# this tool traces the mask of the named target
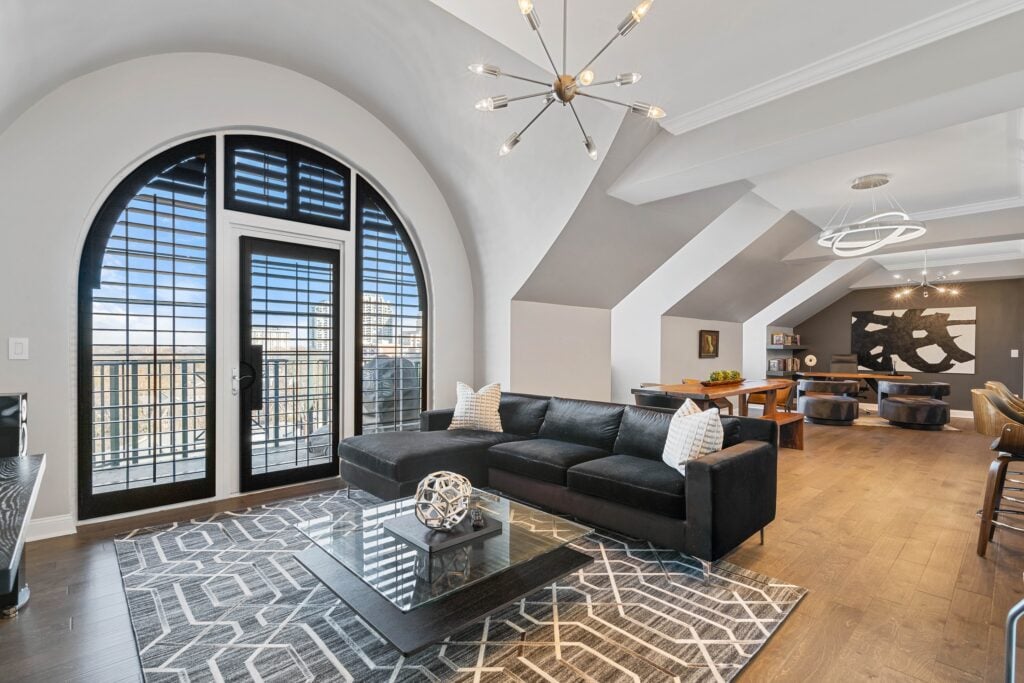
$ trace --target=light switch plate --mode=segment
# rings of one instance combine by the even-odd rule
[[[1016,358],[1020,357],[1020,351],[1017,349],[1012,349],[1011,352],[1011,358]]]
[[[8,355],[9,360],[29,360],[29,338],[24,338],[10,337]]]

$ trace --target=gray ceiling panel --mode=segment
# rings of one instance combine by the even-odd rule
[[[629,116],[624,121],[594,180],[566,226],[514,298],[519,300],[611,309],[690,240],[749,190],[750,184],[744,181],[639,206],[616,199],[606,194],[607,187],[657,134],[658,126]]]
[[[829,306],[850,292],[852,286],[859,281],[877,271],[885,270],[877,262],[868,259],[854,270],[825,287],[774,321],[772,325],[783,327],[795,327]]]
[[[665,315],[737,322],[744,322],[828,264],[824,263],[789,264],[783,261],[784,257],[813,234],[819,233],[820,229],[795,212],[790,212],[726,264],[667,311]]]

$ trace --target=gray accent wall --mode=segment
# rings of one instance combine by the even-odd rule
[[[1024,364],[1021,357],[1011,359],[1011,350],[1016,349],[1024,355],[1024,279],[1014,279],[964,283],[960,285],[961,294],[954,305],[977,307],[976,375],[913,373],[914,381],[938,381],[950,383],[952,390],[950,401],[953,409],[971,410],[971,389],[983,386],[985,381],[994,380],[1002,381],[1015,392],[1020,393],[1024,382]],[[930,299],[926,302],[919,297],[910,303],[897,303],[892,298],[893,288],[855,290],[794,328],[809,351],[799,355],[814,354],[819,358],[818,368],[827,370],[831,354],[850,353],[852,312],[857,311],[915,307],[940,306],[946,303]]]

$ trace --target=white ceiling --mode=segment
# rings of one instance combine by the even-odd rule
[[[683,2],[679,0],[657,0],[646,19],[629,36],[618,40],[596,64],[598,76],[639,70],[645,77],[635,88],[636,97],[661,104],[669,114],[665,122],[670,129],[674,120],[744,95],[760,102],[808,85],[939,38],[1023,5],[1011,0],[873,0],[840,3],[817,0],[733,0],[729,2]],[[511,0],[430,0],[549,71],[544,51]],[[574,73],[607,41],[638,0],[569,0],[569,64]],[[563,4],[561,0],[534,0],[546,42],[560,67]],[[611,86],[608,92],[626,99],[635,95]]]
[[[849,219],[855,219],[868,212],[872,193],[884,203],[881,192],[851,190],[848,183],[856,177],[877,172],[890,174],[893,180],[885,187],[912,216],[927,219],[968,212],[967,208],[978,210],[997,204],[1007,206],[1022,201],[1024,174],[1024,130],[1022,126],[1024,111],[1010,112],[823,159],[751,179],[758,193],[773,204],[797,211],[822,228],[826,225],[838,209],[853,201]]]

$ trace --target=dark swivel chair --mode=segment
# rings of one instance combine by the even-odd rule
[[[857,354],[834,354],[831,356],[830,367],[830,372],[849,373],[854,374],[860,372],[859,362]],[[858,380],[858,390],[855,396],[860,397],[866,396],[866,391],[870,388],[864,380]]]

